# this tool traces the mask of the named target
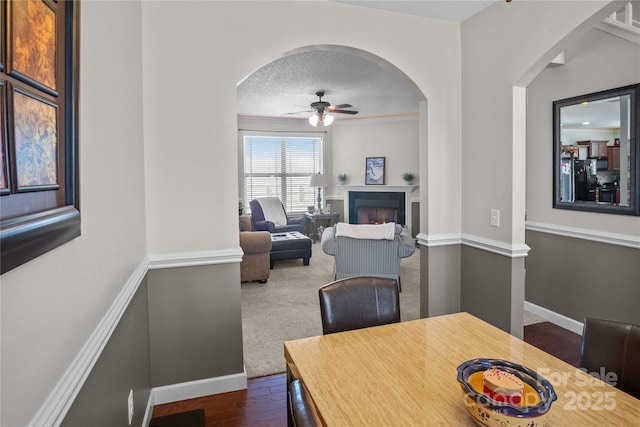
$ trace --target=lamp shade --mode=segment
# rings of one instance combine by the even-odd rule
[[[327,175],[318,173],[319,174],[312,174],[310,180],[310,187],[327,187],[329,184]]]

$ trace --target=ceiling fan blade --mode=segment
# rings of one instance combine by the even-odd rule
[[[331,113],[335,113],[348,114],[354,115],[358,113],[358,111],[347,110],[333,109],[332,108]]]
[[[293,112],[283,113],[280,115],[292,115],[297,114],[308,113],[316,111],[317,110],[303,110],[301,111]]]
[[[350,104],[338,104],[340,105],[336,105],[328,107],[327,109],[331,110],[347,108],[351,108],[354,107]]]

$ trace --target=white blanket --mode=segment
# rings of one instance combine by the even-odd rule
[[[282,203],[279,198],[275,197],[262,197],[256,199],[259,203],[263,211],[264,217],[267,220],[273,222],[276,226],[287,225],[287,220],[286,215],[283,208]]]
[[[336,224],[335,237],[341,237],[339,236],[361,239],[384,240],[393,240],[395,235],[395,223],[392,222],[384,224],[350,224],[339,222],[341,223]]]

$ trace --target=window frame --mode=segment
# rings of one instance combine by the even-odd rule
[[[64,112],[58,116],[59,126],[64,126],[64,132],[58,142],[60,153],[58,157],[58,173],[61,184],[55,207],[44,209],[30,208],[24,203],[26,210],[25,214],[5,219],[0,222],[0,247],[1,251],[0,274],[7,272],[81,235],[79,194],[78,117],[79,93],[79,32],[80,2],[76,0],[64,0],[55,3],[58,8],[58,13],[63,13],[64,17],[63,23],[56,26],[56,31],[64,31],[57,40],[58,66],[62,60],[63,74],[57,78],[59,96],[57,104]],[[2,29],[5,35],[9,34],[7,9],[9,2],[3,2],[1,13]],[[20,87],[18,80],[9,73],[5,67],[1,67],[5,84],[15,82],[14,88]],[[10,135],[7,131],[12,118],[8,115],[2,118],[5,138]],[[23,193],[12,191],[11,194],[0,196],[0,204],[7,201],[9,197],[16,196],[20,197]],[[38,85],[27,81],[26,87],[38,91]],[[10,165],[12,153],[8,153],[6,164]],[[7,52],[3,50],[2,59],[8,58]],[[18,199],[17,205],[22,206],[24,199]],[[51,2],[44,0],[45,5],[52,6]],[[6,145],[11,147],[10,140]]]
[[[286,161],[281,161],[281,169],[275,174],[265,173],[261,175],[270,176],[273,175],[281,178],[281,183],[280,188],[283,200],[282,200],[288,215],[303,215],[306,209],[291,211],[287,208],[290,205],[287,190],[286,182],[289,177],[302,177],[306,176],[311,177],[311,174],[318,173],[323,173],[325,168],[326,132],[290,131],[249,131],[243,130],[241,134],[240,142],[241,146],[241,153],[242,199],[246,213],[250,214],[250,207],[249,203],[252,198],[247,192],[247,183],[248,175],[259,176],[261,173],[248,174],[245,169],[246,154],[245,149],[245,138],[257,138],[261,137],[270,138],[281,138],[281,147],[287,144],[283,141],[287,139],[297,139],[312,138],[319,139],[320,146],[319,151],[320,158],[319,159],[318,169],[313,171],[308,174],[286,172]],[[309,205],[315,205],[315,199],[316,189],[309,187],[312,191],[313,197]],[[282,147],[280,153],[280,157],[283,157]]]

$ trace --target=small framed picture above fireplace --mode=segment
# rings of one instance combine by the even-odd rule
[[[367,157],[366,160],[365,185],[384,185],[385,173],[385,157]]]

